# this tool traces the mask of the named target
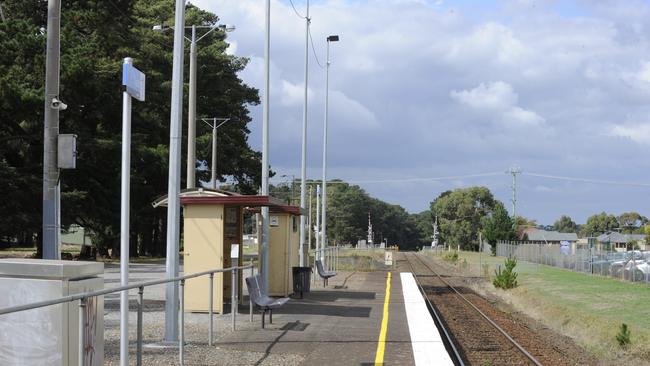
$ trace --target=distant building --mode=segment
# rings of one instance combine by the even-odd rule
[[[602,244],[609,243],[609,249],[621,252],[622,251],[627,251],[628,247],[628,243],[636,241],[637,244],[641,250],[647,250],[647,245],[644,234],[623,234],[616,232],[608,232],[597,237],[597,241],[602,249],[605,249]]]
[[[562,233],[557,231],[553,231],[545,230],[534,228],[528,228],[523,231],[521,235],[521,239],[524,239],[524,235],[527,236],[527,241],[532,241],[543,242],[549,244],[559,244],[563,241],[566,241],[573,245],[578,241],[578,237],[576,233]]]

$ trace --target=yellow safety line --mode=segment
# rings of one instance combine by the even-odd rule
[[[377,348],[375,360],[375,366],[382,365],[384,361],[385,345],[387,332],[389,312],[390,289],[391,283],[391,274],[392,273],[388,272],[386,287],[385,299],[383,311],[383,316],[379,338]]]

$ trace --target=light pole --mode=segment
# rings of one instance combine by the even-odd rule
[[[327,37],[326,77],[325,109],[324,120],[323,145],[323,161],[322,194],[322,218],[321,222],[322,230],[322,236],[321,247],[324,248],[327,246],[327,237],[326,235],[327,219],[326,215],[327,199],[326,181],[327,177],[327,140],[328,118],[329,87],[329,73],[330,61],[329,56],[330,42],[339,42],[339,35],[331,35]]]
[[[269,160],[268,156],[269,130],[269,113],[270,89],[270,0],[265,0],[265,25],[264,48],[264,83],[263,106],[262,147],[262,170],[261,193],[263,195],[268,196],[269,180]],[[269,207],[264,205],[261,209],[262,219],[261,258],[262,293],[267,294],[268,290],[269,260],[268,256],[269,250]]]
[[[321,186],[317,184],[316,189],[316,212],[315,235],[315,242],[316,254],[314,260],[322,260],[322,255],[320,252],[321,247],[320,240],[320,206],[321,208],[320,199],[320,195],[321,197],[320,190]]]
[[[179,268],[180,210],[180,172],[182,125],[181,127],[183,94],[183,66],[184,50],[183,38],[185,7],[185,0],[175,0],[175,18],[172,85],[170,120],[169,174],[168,181],[168,203],[166,259],[166,278],[169,280],[178,276]],[[165,315],[165,335],[164,342],[169,344],[178,343],[179,290],[176,282],[169,282],[166,286]]]
[[[305,228],[305,216],[304,211],[306,207],[306,185],[307,133],[308,103],[308,71],[309,49],[309,30],[310,26],[309,7],[309,0],[307,0],[307,6],[305,20],[305,50],[304,61],[305,65],[304,76],[304,101],[303,114],[302,137],[301,166],[301,191],[300,200],[301,214],[300,218],[299,261],[299,266],[304,267]]]
[[[191,30],[191,38],[184,37],[190,41],[190,57],[188,111],[188,137],[187,160],[186,188],[195,188],[196,142],[196,83],[197,53],[196,44],[202,39],[215,30],[219,29],[225,32],[230,32],[235,30],[235,26],[225,25],[201,26],[192,25],[183,28]],[[170,28],[166,28],[161,25],[154,25],[153,30],[162,32]],[[196,37],[197,29],[207,29],[209,30],[197,39]]]
[[[216,190],[217,174],[216,176],[217,166],[217,129],[223,125],[231,120],[230,118],[217,118],[207,119],[203,118],[202,121],[212,128],[212,151],[211,174],[211,188]],[[212,124],[209,123],[208,120],[212,120]],[[221,122],[218,124],[216,123]]]

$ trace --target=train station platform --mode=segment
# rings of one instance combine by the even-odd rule
[[[218,348],[267,355],[289,356],[294,364],[315,365],[372,365],[376,364],[416,365],[407,316],[400,272],[391,272],[377,272],[341,272],[329,281],[327,288],[323,288],[322,281],[316,280],[310,293],[306,293],[303,299],[294,299],[273,313],[273,324],[267,324],[265,329],[261,329],[261,317],[257,311],[252,324],[240,314],[237,331],[226,334],[215,343]],[[414,314],[408,314],[412,324]],[[386,303],[387,286],[390,294]],[[388,286],[389,273],[391,278]],[[239,310],[245,312],[248,308]],[[444,346],[438,347],[444,351]]]

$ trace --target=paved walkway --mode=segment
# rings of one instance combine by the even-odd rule
[[[312,292],[305,295],[304,299],[294,299],[273,314],[273,324],[261,331],[261,316],[256,312],[253,328],[224,335],[217,343],[217,347],[245,351],[262,352],[267,355],[279,353],[300,355],[304,365],[365,365],[374,364],[377,351],[381,325],[384,313],[387,272],[342,272],[330,280],[327,288],[323,288],[321,280],[313,284]],[[399,274],[395,273],[391,279],[391,290],[384,358],[384,364],[409,365],[414,364]]]
[[[260,312],[255,312],[253,324],[249,322],[248,300],[238,309],[237,330],[231,332],[229,308],[224,315],[215,315],[215,344],[212,348],[206,344],[207,314],[186,314],[186,338],[188,342],[186,365],[239,364],[272,365],[276,364],[301,365],[374,365],[377,358],[381,328],[385,326],[383,363],[389,365],[404,365],[427,364],[427,360],[438,359],[438,353],[445,351],[440,346],[437,333],[426,309],[413,309],[416,305],[422,307],[424,303],[416,287],[408,285],[398,270],[391,272],[389,301],[386,308],[386,295],[388,272],[339,272],[324,289],[320,280],[312,284],[312,291],[300,299],[296,298],[274,312],[273,321],[262,330]],[[158,342],[161,336],[164,317],[164,285],[146,289],[145,343]],[[107,365],[118,364],[119,296],[115,294],[106,296]],[[131,281],[136,282],[154,279],[164,276],[164,264],[131,264]],[[145,364],[163,364],[175,361],[177,350],[172,349],[161,353],[145,350]],[[105,276],[107,287],[119,285],[119,266],[107,265]],[[131,328],[135,325],[135,305],[130,311]],[[434,355],[423,358],[421,354],[431,354],[430,345],[436,345]],[[135,293],[130,293],[131,301],[135,304]],[[414,355],[413,348],[421,350]],[[402,284],[407,284],[405,293]],[[387,322],[382,323],[387,314]]]

